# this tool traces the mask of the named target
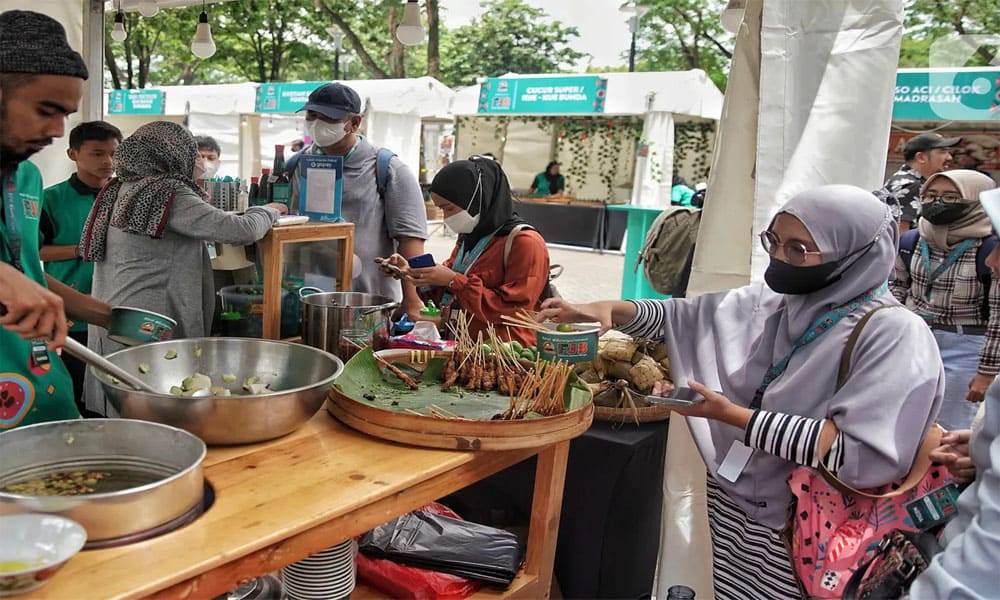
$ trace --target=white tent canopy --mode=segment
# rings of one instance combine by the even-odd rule
[[[722,110],[723,95],[702,70],[670,72],[606,73],[597,74],[608,82],[602,113],[559,115],[584,118],[626,116],[643,118],[642,144],[648,153],[633,157],[633,148],[622,148],[622,157],[629,166],[614,174],[614,189],[622,191],[632,204],[655,207],[670,205],[670,176],[674,169],[674,141],[675,123],[682,120],[719,120]],[[487,135],[496,129],[496,119],[509,115],[479,112],[480,85],[466,87],[456,93],[452,112],[457,118],[466,117],[466,135],[459,131],[457,157],[488,151],[496,153],[509,144],[513,152],[503,154],[504,166],[515,188],[526,188],[534,176],[553,156],[553,143],[539,134],[537,127],[516,117],[544,116],[518,113],[505,121],[503,139],[490,140],[496,135]],[[577,197],[601,197],[607,189],[602,173],[589,169],[584,181],[568,182]],[[560,77],[552,74],[521,75],[509,73],[500,78],[523,79]],[[561,162],[573,159],[562,150],[553,157]],[[498,147],[485,147],[484,142]]]

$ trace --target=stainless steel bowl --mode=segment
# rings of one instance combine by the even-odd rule
[[[0,514],[35,512],[55,514],[77,521],[87,530],[88,547],[125,538],[154,529],[187,513],[202,502],[204,487],[202,464],[207,449],[203,441],[182,430],[154,423],[121,419],[79,419],[41,423],[16,429],[0,434],[0,488],[57,472],[85,470],[143,474],[143,481],[154,481],[117,491],[74,496],[33,496],[0,492]]]
[[[286,435],[304,424],[319,410],[335,379],[343,371],[343,362],[331,354],[308,346],[278,341],[244,338],[192,338],[153,343],[121,350],[106,356],[108,360],[136,375],[162,393],[152,394],[134,390],[96,370],[90,370],[101,382],[109,400],[122,417],[168,424],[193,433],[209,444],[240,444],[257,442]],[[170,394],[169,389],[196,373],[206,374],[214,383],[232,390],[232,396],[185,397]],[[269,386],[270,393],[247,395],[241,388],[242,381],[253,375]],[[223,375],[236,375],[235,382],[223,383]],[[170,351],[177,355],[169,360]]]

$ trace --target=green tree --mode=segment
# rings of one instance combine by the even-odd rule
[[[571,47],[572,39],[579,36],[576,27],[568,27],[557,21],[546,23],[547,13],[520,0],[482,0],[480,4],[486,11],[469,24],[458,28],[441,36],[441,78],[448,86],[473,85],[478,76],[497,76],[506,72],[529,73],[560,72],[586,55]]]
[[[929,67],[930,48],[936,40],[955,39],[962,35],[1000,35],[1000,12],[995,1],[981,0],[907,0],[905,4],[905,33],[901,44],[900,67]],[[965,61],[965,65],[957,64],[949,66],[985,66],[996,63],[998,56],[997,45],[979,45],[972,56],[966,61],[964,51],[959,62]]]
[[[721,27],[720,16],[726,4],[725,0],[647,0],[640,3],[651,9],[641,20],[638,35],[636,70],[659,71],[703,69],[720,89],[724,90],[731,60],[734,38]]]

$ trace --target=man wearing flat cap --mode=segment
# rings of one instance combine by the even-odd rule
[[[416,178],[410,168],[388,149],[376,147],[358,132],[363,118],[361,98],[355,90],[340,83],[327,83],[314,90],[301,110],[306,112],[305,129],[312,141],[299,154],[323,154],[343,157],[342,217],[355,225],[355,267],[352,291],[385,296],[401,302],[401,307],[412,319],[416,319],[423,305],[413,283],[384,276],[373,260],[389,256],[396,252],[408,258],[424,254],[424,243],[428,236],[424,199]],[[292,210],[300,209],[304,204],[299,187],[300,166],[296,155],[289,163],[292,185]]]
[[[37,422],[80,417],[73,399],[72,382],[60,358],[51,350],[62,345],[67,332],[66,313],[73,319],[106,325],[111,308],[44,275],[39,255],[39,221],[43,191],[41,174],[27,159],[65,134],[65,117],[77,111],[88,74],[83,58],[68,45],[64,29],[57,21],[36,12],[14,10],[0,13],[0,189],[3,198],[0,213],[0,413],[0,431]]]
[[[902,234],[913,227],[920,215],[920,190],[925,181],[933,174],[945,170],[952,159],[951,149],[961,142],[961,137],[944,137],[936,133],[925,133],[914,137],[907,142],[904,148],[904,166],[890,177],[882,188],[873,193],[889,206]]]

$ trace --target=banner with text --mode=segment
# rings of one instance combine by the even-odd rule
[[[302,82],[300,83],[270,83],[262,84],[257,87],[255,101],[255,112],[262,113],[294,113],[303,107],[307,102],[309,94],[314,90],[327,82]]]
[[[980,121],[1000,119],[1000,69],[969,69],[965,70],[935,70],[920,72],[897,72],[892,119],[897,120],[949,120]]]
[[[165,99],[163,91],[152,89],[115,89],[110,91],[108,103],[108,113],[124,115],[162,115],[165,111]]]
[[[603,113],[607,91],[607,79],[595,76],[568,76],[566,77],[520,78],[489,78],[481,84],[478,112],[500,114],[580,114]]]

